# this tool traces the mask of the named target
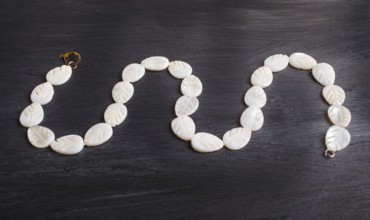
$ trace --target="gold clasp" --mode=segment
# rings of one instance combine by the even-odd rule
[[[61,54],[60,56],[61,60],[62,58],[63,60],[66,65],[68,65],[74,69],[77,68],[78,63],[81,61],[81,55],[79,53],[75,52],[66,52],[68,53]]]

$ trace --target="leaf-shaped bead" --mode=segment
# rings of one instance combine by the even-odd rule
[[[183,94],[184,95],[194,97],[198,97],[202,92],[203,87],[201,82],[199,78],[193,75],[189,75],[182,80],[181,87],[181,91]]]
[[[320,84],[324,86],[333,85],[333,84],[335,80],[335,72],[332,66],[326,63],[319,63],[314,66],[312,70],[312,73],[314,77]]]
[[[130,82],[132,83],[137,81],[141,79],[144,75],[145,73],[145,69],[142,65],[135,63],[133,63],[128,65],[123,69],[122,73],[122,77],[123,81]]]
[[[195,97],[185,96],[181,96],[177,101],[175,105],[175,112],[177,116],[186,115],[188,116],[192,114],[197,110],[199,106],[199,102],[197,98]]]
[[[286,55],[280,54],[276,54],[267,58],[264,62],[264,66],[265,66],[271,69],[272,72],[277,72],[281,71],[287,67],[289,63],[289,57]]]
[[[153,71],[160,71],[166,69],[169,65],[169,61],[166,57],[160,56],[152,56],[154,57],[150,57],[145,59],[140,63],[145,67],[145,69]]]
[[[132,97],[134,93],[134,89],[133,85],[129,82],[119,82],[113,87],[112,91],[112,95],[113,99],[116,103],[120,103],[123,104],[129,101]]]
[[[264,117],[262,112],[261,109],[256,106],[249,106],[242,114],[240,120],[240,122],[243,127],[247,127],[251,129],[253,131],[255,131],[260,130],[264,122]]]
[[[183,140],[188,141],[194,136],[196,127],[192,119],[189,117],[185,115],[182,115],[172,120],[171,125],[172,130],[176,136]]]
[[[77,135],[65,135],[67,136],[63,136],[54,141],[50,144],[51,149],[60,154],[69,155],[77,154],[77,153],[81,152],[84,146],[83,140],[81,136]]]
[[[335,125],[343,127],[347,127],[349,124],[351,120],[351,114],[349,110],[345,107],[341,105],[333,105],[328,108],[328,116],[331,122]]]
[[[251,80],[252,85],[257,86],[259,86],[263,88],[267,87],[272,84],[273,76],[272,71],[267,67],[263,66],[261,67],[260,67],[252,73]]]
[[[246,93],[244,99],[245,103],[249,106],[253,106],[253,105],[258,107],[261,108],[264,106],[265,106],[267,99],[266,94],[263,89],[259,86],[252,86]]]
[[[325,140],[326,142],[327,149],[328,149],[334,152],[339,151],[347,147],[350,142],[351,136],[350,138],[350,134],[345,128],[338,126],[334,125],[329,128],[326,134]]]
[[[204,153],[213,152],[219,150],[223,147],[224,144],[222,140],[215,136],[211,134],[203,132],[198,132],[200,133],[196,133],[191,139],[191,144],[194,150],[198,152]]]
[[[238,150],[242,148],[247,145],[251,137],[251,130],[247,127],[237,127],[239,128],[234,128],[226,132],[223,137],[224,146],[231,150]]]
[[[72,73],[72,69],[70,66],[66,65],[61,65],[63,66],[57,67],[49,71],[46,76],[47,81],[51,83],[53,85],[61,85],[67,82],[70,78]]]
[[[38,103],[32,103],[24,109],[20,116],[20,123],[25,127],[30,127],[35,126],[41,123],[44,117],[44,112],[42,106]]]
[[[322,95],[327,102],[331,105],[342,105],[345,100],[345,94],[344,90],[340,87],[336,85],[327,85],[329,86],[325,86],[322,91]]]
[[[104,121],[112,127],[114,127],[121,124],[126,118],[127,116],[127,109],[125,105],[120,103],[114,103],[110,105],[109,105],[105,111],[104,114]]]
[[[190,75],[191,75],[192,71],[192,67],[187,63],[183,61],[173,61],[169,63],[168,69],[171,75],[176,78],[181,79],[182,79]]]
[[[44,82],[46,83],[43,83],[34,88],[34,89],[31,94],[31,98],[32,102],[39,103],[40,105],[44,105],[48,103],[52,100],[54,94],[54,90],[52,84],[48,82]]]
[[[100,145],[104,143],[110,139],[113,133],[113,129],[112,128],[109,124],[105,123],[98,123],[90,128],[86,133],[84,138],[84,142],[86,146],[96,146]]]
[[[313,68],[317,63],[317,62],[315,59],[308,55],[303,53],[292,53],[294,54],[290,55],[289,60],[290,65],[298,69],[307,70],[309,70]]]
[[[29,128],[28,129],[27,134],[29,141],[34,147],[39,148],[45,148],[49,146],[55,139],[55,136],[53,132],[48,128],[41,126],[34,126]]]

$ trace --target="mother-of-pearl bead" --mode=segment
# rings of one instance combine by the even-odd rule
[[[84,144],[82,137],[78,135],[65,135],[67,136],[63,136],[54,141],[50,144],[51,149],[58,153],[66,155],[71,155],[76,154],[82,151]]]
[[[331,122],[335,125],[343,127],[347,127],[349,124],[351,120],[351,114],[349,110],[345,107],[341,105],[332,105],[334,106],[330,106],[328,110],[328,116]]]
[[[335,80],[335,72],[332,66],[326,63],[320,63],[313,66],[312,73],[317,82],[324,86],[333,85]]]
[[[192,114],[197,110],[199,106],[199,102],[197,98],[195,97],[185,96],[181,96],[177,101],[175,105],[175,112],[177,116],[186,115],[188,116]]]
[[[251,137],[251,130],[247,127],[237,127],[239,128],[235,128],[228,131],[223,135],[223,140],[225,147],[226,147],[231,150],[238,150],[242,148],[247,145]]]
[[[154,57],[150,57],[145,59],[140,63],[145,67],[145,69],[153,71],[160,71],[166,69],[169,65],[169,61],[166,57],[160,56],[152,56]]]
[[[46,76],[47,81],[51,83],[53,85],[61,85],[67,82],[70,78],[72,73],[72,69],[70,66],[66,65],[62,65],[61,67],[57,67],[49,71]]]
[[[344,90],[340,87],[336,85],[327,85],[329,86],[325,86],[322,91],[322,95],[327,102],[331,105],[342,105],[345,100],[345,94]]]
[[[251,129],[253,131],[255,131],[260,130],[264,122],[264,117],[262,112],[261,109],[256,106],[249,106],[242,114],[240,120],[240,122],[243,127],[247,127]]]
[[[105,123],[98,123],[90,128],[86,133],[84,138],[84,142],[86,146],[96,146],[100,145],[104,143],[110,139],[113,133],[112,127],[109,124]]]
[[[287,67],[289,63],[289,57],[286,55],[280,54],[276,54],[267,58],[264,62],[264,66],[265,66],[271,69],[272,72],[277,72],[281,71]]]
[[[176,78],[181,79],[182,79],[190,75],[191,75],[192,71],[192,67],[187,63],[183,61],[173,61],[169,63],[168,69],[171,75]]]
[[[134,93],[134,89],[133,85],[129,82],[119,82],[113,87],[112,92],[112,96],[115,102],[123,104],[129,101],[132,97]]]
[[[122,74],[122,80],[124,81],[131,82],[131,83],[135,82],[139,80],[144,76],[145,72],[145,68],[141,65],[136,63],[133,63],[128,65],[123,69]]]
[[[55,136],[53,132],[48,128],[41,126],[34,126],[29,128],[28,129],[27,134],[29,141],[34,147],[39,148],[45,148],[49,146],[55,139]]]
[[[109,105],[105,111],[104,114],[104,119],[106,123],[113,127],[114,127],[121,124],[126,118],[127,116],[127,109],[125,105],[120,103],[114,103],[110,105]]]
[[[334,125],[329,128],[326,134],[325,139],[326,144],[327,148],[328,149],[334,152],[339,151],[347,147],[351,139],[350,134],[345,128],[338,126]]]
[[[20,116],[20,123],[25,127],[30,127],[35,126],[41,123],[44,117],[44,112],[42,106],[38,103],[32,103],[23,110]]]
[[[193,75],[189,75],[183,79],[180,87],[181,89],[181,91],[185,96],[198,97],[202,92],[203,87],[201,82],[199,78]]]
[[[303,53],[294,53],[290,55],[289,60],[290,65],[298,69],[307,70],[309,70],[313,68],[317,63],[315,59],[308,55]]]
[[[46,83],[43,83],[34,88],[34,89],[31,94],[31,98],[32,102],[39,103],[40,105],[44,105],[48,103],[52,100],[54,94],[54,90],[52,84],[48,82],[44,82]]]
[[[172,120],[171,125],[172,130],[176,136],[183,140],[188,141],[194,136],[196,127],[192,119],[189,117],[185,115],[182,115]]]
[[[273,75],[271,70],[267,67],[264,66],[260,67],[252,73],[251,80],[252,85],[257,86],[264,88],[268,87],[272,83],[273,79]]]
[[[215,136],[211,134],[203,132],[198,132],[200,133],[196,133],[191,139],[191,144],[194,150],[195,150],[202,153],[213,152],[219,150],[223,147],[224,144],[222,140]]]
[[[267,99],[266,94],[263,89],[259,86],[252,86],[246,93],[244,99],[245,103],[249,106],[253,106],[253,105],[258,107],[261,108],[265,106]]]

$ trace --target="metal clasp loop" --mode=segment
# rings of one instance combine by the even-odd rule
[[[63,59],[64,63],[67,65],[68,65],[74,69],[77,68],[78,63],[81,61],[81,55],[77,52],[68,52],[63,54],[62,55],[61,53],[60,58]]]

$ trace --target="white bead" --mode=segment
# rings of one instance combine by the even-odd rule
[[[84,138],[84,142],[86,146],[97,146],[102,144],[109,140],[112,137],[113,131],[112,127],[109,124],[105,123],[98,123],[90,128],[86,133]]]
[[[292,53],[294,54],[290,55],[289,60],[290,65],[298,69],[307,70],[309,70],[313,68],[317,63],[315,59],[308,55],[303,53]]]
[[[199,132],[194,135],[191,140],[191,144],[194,150],[199,152],[204,153],[213,152],[219,150],[223,147],[224,144],[222,140],[215,136],[211,134],[203,132]]]
[[[176,78],[181,79],[182,79],[192,74],[192,67],[187,63],[183,61],[173,61],[169,63],[168,69],[171,75]]]
[[[44,112],[42,106],[38,103],[32,103],[24,109],[20,116],[20,123],[25,127],[30,127],[35,126],[41,123],[44,117]]]
[[[332,105],[334,106],[330,106],[328,110],[328,116],[331,122],[335,125],[343,127],[347,127],[349,124],[351,120],[351,114],[349,110],[345,107],[341,105]]]
[[[264,117],[262,112],[261,109],[255,106],[250,106],[243,112],[241,118],[240,117],[240,122],[243,127],[247,127],[251,129],[253,131],[255,131],[260,130],[264,122]]]
[[[70,66],[66,65],[62,65],[61,67],[57,67],[49,71],[46,76],[47,81],[51,83],[53,85],[61,85],[67,82],[70,78],[72,73],[72,69]]]
[[[199,102],[197,98],[196,97],[182,96],[177,100],[177,101],[175,105],[175,112],[177,116],[186,115],[188,116],[192,114],[197,110],[199,106]]]
[[[267,87],[272,84],[273,76],[272,71],[267,67],[263,66],[254,71],[251,77],[251,81],[252,85],[257,86],[259,86],[263,88]]]
[[[28,129],[27,134],[29,141],[34,147],[39,148],[45,148],[49,146],[55,139],[55,135],[54,134],[50,129],[42,126],[33,126]]]
[[[44,105],[48,103],[52,100],[54,94],[54,90],[52,84],[48,82],[44,82],[46,83],[43,83],[34,88],[34,89],[31,94],[31,98],[32,102],[39,103],[40,105]]]
[[[242,148],[247,145],[251,137],[251,131],[249,128],[245,127],[240,127],[229,130],[225,133],[223,137],[224,146],[231,150],[238,150]]]
[[[244,99],[245,103],[249,106],[253,106],[253,105],[258,107],[261,108],[265,106],[267,99],[266,94],[263,89],[259,86],[252,86],[246,93]]]
[[[131,83],[135,82],[139,80],[143,77],[145,73],[145,69],[144,66],[141,65],[136,63],[132,63],[134,64],[130,64],[125,67],[122,72],[122,77],[123,81],[131,82]]]
[[[280,54],[276,54],[267,58],[264,62],[264,66],[265,66],[271,69],[272,72],[277,72],[281,71],[287,67],[289,63],[289,57],[286,55]]]
[[[129,101],[133,95],[134,91],[134,88],[132,84],[128,82],[119,82],[113,87],[112,92],[112,96],[115,102],[123,104]]]
[[[172,120],[171,125],[172,130],[176,136],[183,140],[188,141],[194,136],[196,127],[192,119],[189,117],[185,115],[182,115]]]
[[[350,138],[350,134],[345,128],[334,125],[329,128],[326,134],[326,137],[325,137],[327,149],[328,149],[334,152],[339,151],[347,147],[350,142],[351,136]]]
[[[336,85],[329,85],[325,87],[324,87],[322,91],[322,95],[327,102],[331,105],[342,105],[345,100],[345,94],[344,90],[340,87]]]
[[[202,89],[203,87],[201,82],[199,78],[193,75],[189,75],[182,80],[181,87],[181,91],[184,95],[193,97],[197,97],[202,93]]]
[[[58,153],[66,155],[72,155],[81,152],[84,146],[83,139],[78,135],[65,135],[67,136],[63,136],[54,141],[50,144],[51,149]]]
[[[109,105],[105,111],[104,114],[104,121],[112,127],[114,127],[121,124],[126,118],[127,116],[127,110],[126,106],[120,103],[114,103],[110,105]]]
[[[153,71],[160,71],[166,69],[169,65],[169,61],[166,57],[158,56],[152,56],[154,57],[150,57],[145,59],[140,63],[145,67],[145,69]]]
[[[326,63],[320,63],[318,64],[317,64],[313,67],[312,72],[314,77],[320,84],[324,86],[333,85],[333,84],[335,80],[335,72],[332,66]]]

